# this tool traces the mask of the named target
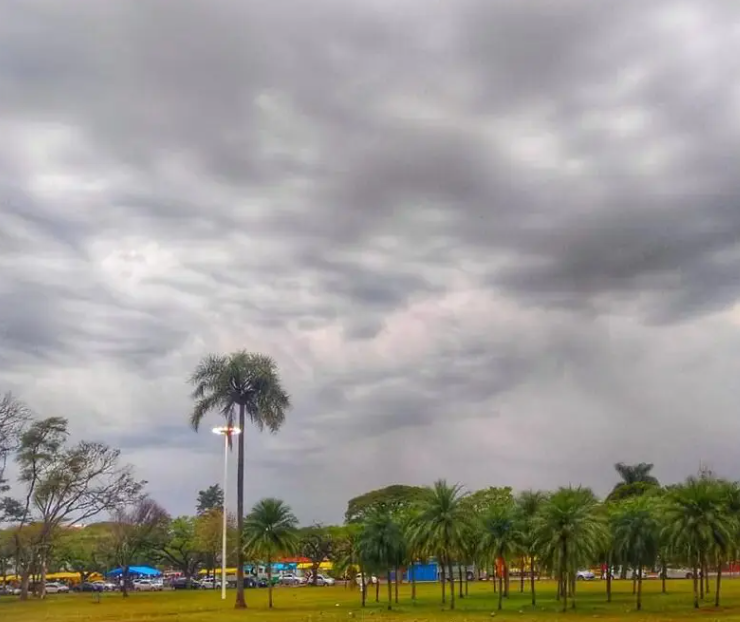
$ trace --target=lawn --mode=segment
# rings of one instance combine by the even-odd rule
[[[22,603],[11,597],[0,597],[0,619],[16,622],[145,622],[149,621],[226,622],[241,620],[287,622],[334,622],[340,620],[373,620],[414,622],[452,620],[459,622],[488,619],[496,609],[497,599],[490,584],[470,583],[470,596],[459,601],[455,612],[441,609],[439,585],[419,585],[417,604],[410,603],[410,587],[402,585],[399,605],[394,605],[394,612],[386,612],[386,587],[381,585],[381,603],[374,603],[374,590],[364,612],[359,605],[359,592],[339,586],[323,588],[279,588],[274,591],[276,608],[270,612],[267,608],[267,590],[247,590],[249,608],[246,612],[233,610],[234,592],[230,591],[226,602],[221,602],[219,592],[168,592],[149,594],[135,594],[125,601],[119,594],[104,595],[99,604],[92,595],[52,595],[45,600]],[[630,581],[615,581],[613,603],[606,604],[603,582],[578,583],[577,610],[560,614],[552,582],[538,583],[540,597],[537,609],[532,611],[527,592],[520,594],[518,584],[512,583],[511,596],[504,604],[504,611],[495,613],[497,619],[537,620],[596,619],[605,622],[628,619],[634,622],[676,620],[695,618],[706,620],[740,621],[740,578],[723,581],[723,608],[716,610],[708,598],[697,613],[692,607],[691,583],[687,581],[668,581],[669,595],[660,594],[660,581],[645,581],[643,612],[635,612]]]

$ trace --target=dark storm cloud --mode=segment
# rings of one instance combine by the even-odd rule
[[[675,387],[689,387],[720,431],[695,450],[705,455],[719,454],[737,431],[727,379],[736,377],[740,250],[740,188],[736,179],[740,138],[740,96],[732,77],[740,70],[739,9],[733,2],[543,2],[338,2],[180,3],[14,3],[3,7],[0,30],[0,378],[46,414],[70,415],[76,430],[119,444],[166,503],[180,513],[219,474],[218,440],[187,429],[189,372],[202,353],[246,347],[275,355],[296,404],[280,436],[248,437],[249,495],[284,494],[304,518],[336,519],[347,497],[392,481],[426,482],[442,474],[434,456],[445,455],[444,475],[477,486],[488,470],[520,487],[547,486],[579,478],[603,490],[614,477],[583,466],[626,459],[661,461],[663,478],[684,476],[696,405],[678,395]],[[676,449],[655,449],[669,425]],[[319,480],[336,482],[319,494],[306,495]],[[545,462],[554,442],[569,454]],[[625,432],[639,420],[642,438]],[[516,448],[527,437],[526,456]]]

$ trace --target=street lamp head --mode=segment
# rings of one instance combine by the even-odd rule
[[[221,427],[216,427],[212,429],[212,433],[219,435],[237,435],[241,433],[241,429],[236,426],[219,426]]]

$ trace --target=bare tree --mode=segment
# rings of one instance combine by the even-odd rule
[[[22,433],[31,416],[30,410],[10,393],[5,393],[0,399],[0,492],[5,492],[9,489],[4,476],[8,458],[18,449]],[[0,507],[0,523],[5,519]]]
[[[45,594],[46,568],[53,536],[61,526],[72,521],[85,521],[105,511],[111,511],[128,503],[139,496],[144,482],[135,481],[130,465],[120,465],[120,451],[102,443],[83,441],[71,447],[66,446],[68,434],[66,419],[54,417],[32,423],[22,436],[18,457],[20,469],[20,481],[26,485],[26,496],[21,527],[32,517],[40,526],[37,537],[31,542],[31,558],[36,555],[40,572],[39,596],[43,598]]]
[[[128,597],[128,585],[129,567],[139,558],[147,554],[151,554],[159,548],[166,537],[170,518],[167,512],[153,500],[146,496],[140,496],[136,501],[124,507],[120,507],[114,512],[111,533],[111,557],[122,570],[122,593],[124,597]]]

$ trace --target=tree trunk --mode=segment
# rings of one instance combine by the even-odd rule
[[[469,580],[467,568],[466,566],[465,571],[465,597],[469,596]]]
[[[441,563],[441,576],[442,598],[442,604],[446,604],[446,572],[444,559],[441,559],[439,563]]]
[[[633,573],[632,586],[632,594],[634,595],[636,594],[637,584],[637,575]]]
[[[694,604],[694,608],[697,609],[699,608],[699,602],[698,579],[698,569],[696,564],[693,569],[693,574],[692,572],[693,580]]]
[[[244,609],[247,607],[245,598],[244,581],[244,546],[243,535],[244,513],[244,481],[245,459],[245,408],[244,404],[240,404],[239,409],[239,424],[241,431],[238,435],[237,496],[237,531],[236,538],[237,566],[236,571],[237,589],[235,605],[235,609]]]
[[[606,579],[607,601],[609,604],[612,600],[612,574],[611,559],[611,555],[607,555],[607,560]]]
[[[455,609],[455,594],[454,575],[452,565],[451,556],[448,562],[450,581],[450,609],[453,610]]]
[[[709,597],[710,591],[710,574],[708,570],[708,565],[705,558],[703,565],[702,576],[705,582],[705,595]]]
[[[410,564],[409,570],[411,582],[411,593],[412,601],[416,601],[416,590],[415,567],[415,562],[412,561],[411,566]]]
[[[509,566],[506,561],[503,568],[504,580],[504,597],[508,599],[509,598],[510,580],[510,570]]]
[[[22,572],[21,577],[21,589],[20,600],[24,601],[28,599],[30,579],[30,567],[25,567]]]
[[[526,563],[524,557],[520,557],[520,593],[524,593],[525,583],[525,567]]]
[[[638,566],[637,589],[637,595],[636,606],[638,611],[640,611],[642,607],[642,575],[643,569],[642,565]]]
[[[570,579],[570,583],[571,609],[576,609],[576,592],[577,578],[574,572],[573,575]]]
[[[392,585],[391,570],[387,568],[387,583],[388,601],[387,608],[390,612],[392,609]]]
[[[399,602],[399,569],[397,566],[395,569],[395,603],[398,604]]]
[[[360,571],[361,581],[361,606],[364,608],[366,605],[366,596],[367,586],[365,582],[365,576],[364,569],[361,565]]]
[[[530,579],[531,601],[532,607],[536,606],[535,578],[535,559],[533,555],[530,558]]]
[[[720,595],[722,572],[722,560],[718,558],[717,573],[716,583],[715,598],[715,607],[720,607]]]
[[[498,611],[502,610],[503,599],[504,591],[503,580],[504,582],[504,576],[503,578],[504,573],[503,572],[499,574],[498,580],[499,584],[498,591]],[[495,583],[495,577],[494,580]]]
[[[496,561],[495,559],[493,564],[492,571],[492,578],[493,590],[495,594],[497,590],[497,570]]]
[[[464,590],[463,581],[463,572],[462,567],[458,562],[458,566],[459,588],[459,598],[462,599],[464,598],[463,588]]]
[[[268,589],[268,606],[271,610],[273,607],[273,591],[272,578],[271,559],[269,555],[267,558],[267,567]]]
[[[568,601],[567,592],[567,543],[563,540],[561,547],[561,558],[560,563],[561,567],[560,570],[561,580],[563,587],[563,598],[562,611],[564,614],[567,610],[567,599]]]
[[[46,586],[47,564],[47,553],[46,546],[42,544],[41,552],[39,556],[40,572],[40,578],[37,595],[40,599],[44,599],[46,595]]]
[[[667,592],[667,566],[666,562],[662,562],[661,566],[662,580],[661,592],[664,594],[668,593]]]
[[[129,595],[128,590],[128,582],[129,570],[128,563],[122,567],[121,579],[122,577],[122,582],[121,586],[123,598],[128,598]]]
[[[704,580],[704,576],[703,570],[704,566],[703,559],[698,570],[699,578],[699,596],[702,601],[705,597]]]
[[[376,597],[375,603],[379,602],[379,597],[380,583],[379,579],[377,579],[375,584],[376,590],[375,599]]]

